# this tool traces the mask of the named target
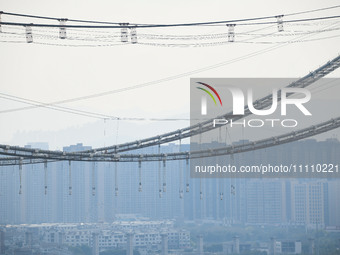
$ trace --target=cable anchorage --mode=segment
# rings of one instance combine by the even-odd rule
[[[26,27],[25,25],[26,35],[26,42],[29,43],[33,43],[32,29],[31,26],[27,25]]]
[[[121,31],[121,42],[126,43],[128,42],[128,31],[127,26],[130,24],[128,23],[120,23],[120,26],[122,26]]]
[[[136,44],[137,42],[137,34],[136,27],[132,27],[130,28],[131,42],[132,44]]]
[[[278,32],[282,32],[284,31],[283,24],[283,16],[285,15],[279,15],[275,17],[278,19],[277,20],[277,24]]]
[[[234,29],[236,25],[237,24],[227,24],[228,30],[228,42],[234,42],[235,40],[235,34]]]
[[[66,34],[66,27],[62,27],[63,26],[67,25],[66,24],[66,21],[69,19],[65,18],[63,19],[59,19],[60,26],[61,26],[59,29],[59,38],[62,39],[66,39],[67,35]]]

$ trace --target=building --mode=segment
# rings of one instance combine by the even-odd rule
[[[47,243],[60,243],[60,233],[62,233],[63,243],[70,246],[77,246],[86,245],[92,247],[93,245],[93,234],[96,234],[98,238],[98,245],[99,249],[112,248],[124,248],[126,247],[129,234],[133,233],[133,239],[134,247],[141,248],[157,249],[161,242],[162,238],[162,234],[167,234],[168,246],[171,249],[181,249],[190,247],[190,232],[182,229],[175,229],[172,222],[168,221],[165,222],[161,221],[139,221],[137,222],[114,222],[110,224],[71,224],[41,225],[40,228],[40,235],[42,236],[42,240]]]
[[[299,225],[305,225],[309,227],[317,228],[321,228],[325,226],[325,214],[328,210],[325,206],[325,202],[326,200],[324,194],[327,189],[327,183],[324,181],[310,181],[312,182],[298,183],[292,183],[292,223]]]
[[[284,195],[285,193],[285,188],[284,183],[280,180],[251,180],[247,182],[247,222],[254,224],[280,224],[286,221],[286,212]]]
[[[5,233],[1,228],[0,231],[0,255],[6,254],[5,253],[5,242],[4,244],[5,238]]]
[[[327,202],[328,206],[328,220],[327,225],[330,226],[335,226],[340,227],[340,180],[333,180],[328,182],[328,198]]]

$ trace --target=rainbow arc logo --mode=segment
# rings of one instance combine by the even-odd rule
[[[197,89],[199,89],[205,92],[211,97],[217,107],[217,102],[214,96],[215,94],[218,99],[221,106],[222,106],[222,102],[219,94],[218,93],[212,86],[202,82],[196,82],[199,84],[206,87],[207,88],[197,87]],[[201,113],[202,115],[206,115],[207,113],[207,98],[204,96],[202,96],[201,107]]]

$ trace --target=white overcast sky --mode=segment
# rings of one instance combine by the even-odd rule
[[[0,43],[0,92],[43,102],[50,102],[118,89],[175,75],[223,62],[269,47],[268,45],[239,44],[200,48],[169,48],[135,45],[129,45],[109,47],[66,47],[30,44]],[[178,79],[139,89],[92,99],[66,104],[64,106],[122,117],[170,118],[189,117],[189,77],[301,77],[339,54],[340,37],[332,39],[294,44],[242,61]],[[139,1],[125,0],[99,0],[95,1],[79,0],[68,1],[64,0],[53,1],[39,0],[24,1],[0,0],[0,10],[17,13],[78,19],[139,23],[174,23],[225,20],[283,14],[326,7],[339,4],[339,0],[277,0],[247,1],[203,0],[152,0]],[[117,140],[117,121],[103,121],[45,109],[33,109],[24,111],[0,114],[0,144],[24,145],[30,142],[48,142],[51,149],[60,149],[64,146],[80,142],[94,146],[100,146],[142,138],[187,126],[190,122],[184,121],[160,123],[156,122],[136,122],[120,121]],[[26,105],[0,98],[0,109],[10,109]],[[339,15],[340,9],[335,9],[300,17]],[[148,32],[163,33],[176,33],[174,29],[158,28]],[[16,21],[15,17],[2,16],[2,21]],[[221,32],[221,28],[208,28],[210,32]],[[340,77],[339,69],[328,77]]]

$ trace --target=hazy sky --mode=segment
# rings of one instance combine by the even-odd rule
[[[105,47],[66,47],[24,43],[20,44],[5,43],[0,42],[0,92],[43,102],[50,102],[98,93],[127,87],[172,76],[230,60],[271,46],[259,44],[237,44],[212,47],[199,47],[179,48],[132,45]],[[326,40],[291,44],[255,57],[217,68],[144,88],[66,104],[63,106],[121,117],[170,118],[178,117],[189,118],[189,77],[301,77],[339,54],[340,36]],[[106,21],[138,23],[173,23],[224,20],[273,15],[296,12],[336,5],[340,2],[336,0],[317,1],[313,0],[287,1],[255,1],[189,0],[153,1],[109,0],[87,1],[83,0],[69,1],[64,0],[54,1],[35,0],[27,1],[2,0],[0,6],[3,11],[36,15]],[[117,121],[105,121],[44,109],[33,109],[24,111],[8,113],[0,113],[0,144],[24,145],[29,142],[48,142],[53,149],[79,142],[94,146],[110,145],[116,142]],[[165,122],[142,122],[120,121],[118,131],[118,143],[161,133],[189,125],[189,121]],[[11,109],[27,105],[0,98],[0,110]],[[338,15],[340,8],[307,15],[301,17],[316,17],[326,15]],[[146,32],[161,34],[176,33],[176,29],[158,28]],[[228,28],[218,27],[201,28],[204,32],[217,33],[226,32]],[[2,21],[17,21],[15,17],[2,16]],[[200,30],[192,28],[182,32],[196,34]],[[339,69],[328,77],[339,77]],[[7,38],[0,35],[0,41]]]

